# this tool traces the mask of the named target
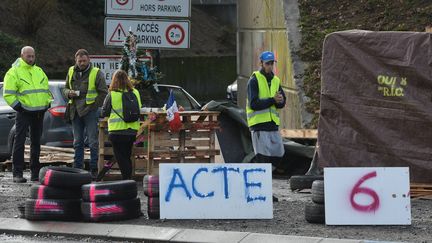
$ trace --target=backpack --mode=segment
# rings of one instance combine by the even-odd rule
[[[133,91],[122,92],[122,97],[123,117],[114,110],[113,111],[125,122],[135,122],[139,120],[140,110],[139,103],[137,98]]]

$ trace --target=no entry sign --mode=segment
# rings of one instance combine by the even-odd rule
[[[123,42],[126,38],[130,29],[137,37],[137,43],[138,47],[149,48],[173,48],[180,49],[189,48],[190,44],[189,31],[190,22],[186,20],[180,20],[176,21],[168,20],[146,20],[136,19],[114,18],[105,18],[105,46],[121,47],[123,46]]]
[[[189,0],[105,0],[105,11],[106,15],[137,16],[143,16],[166,17],[190,17],[191,1]]]

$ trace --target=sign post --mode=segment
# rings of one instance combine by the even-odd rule
[[[137,37],[137,46],[142,48],[157,49],[182,49],[189,48],[190,44],[189,30],[190,22],[187,20],[170,20],[144,19],[110,18],[109,17],[105,19],[105,46],[119,47],[123,46],[123,42],[127,36],[127,31],[132,31]]]
[[[105,0],[105,14],[109,16],[135,16],[158,17],[183,17],[185,18],[190,17],[191,11],[191,0]]]

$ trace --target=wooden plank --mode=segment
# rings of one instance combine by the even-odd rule
[[[195,140],[186,140],[185,142],[185,146],[202,147],[207,147],[207,149],[212,149],[211,146],[211,140],[207,139],[203,140],[197,140],[193,139]]]
[[[175,157],[194,156],[204,156],[219,155],[220,153],[220,151],[215,149],[216,150],[201,150],[195,149],[197,150],[187,150],[183,151],[177,150],[179,151],[151,151],[150,154],[150,158],[161,157]],[[180,158],[180,163],[182,163],[181,160]]]
[[[315,129],[281,129],[280,132],[281,136],[285,138],[303,138],[316,139],[318,135],[318,131]]]

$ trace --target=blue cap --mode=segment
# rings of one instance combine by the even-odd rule
[[[260,60],[264,62],[275,61],[276,61],[275,58],[275,57],[274,53],[269,51],[264,51],[266,52],[262,52],[260,56]]]

